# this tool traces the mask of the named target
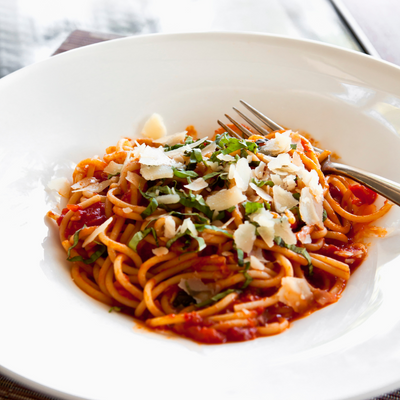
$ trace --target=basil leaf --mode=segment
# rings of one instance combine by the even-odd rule
[[[211,304],[218,301],[222,299],[228,295],[234,292],[240,293],[242,291],[234,289],[233,289],[229,289],[225,291],[218,294],[214,296],[209,299],[197,304],[195,304],[195,307],[198,308]]]
[[[120,172],[118,172],[114,174],[108,174],[107,179],[110,179],[115,176],[120,175]]]
[[[209,207],[206,204],[204,198],[200,195],[187,194],[183,192],[178,191],[177,193],[179,194],[180,198],[180,204],[184,205],[186,207],[191,207],[196,209],[204,214],[210,219],[212,219],[213,215],[213,211],[211,211]]]
[[[70,258],[70,254],[71,250],[75,248],[79,241],[79,234],[83,229],[87,227],[85,224],[83,227],[78,230],[74,233],[74,242],[72,246],[68,249],[67,258],[68,256],[67,261]]]
[[[262,203],[246,201],[248,202],[244,203],[245,211],[245,215],[248,215],[256,212],[258,209],[263,208],[263,204]]]
[[[182,290],[178,292],[172,304],[175,308],[182,307],[186,307],[195,303],[196,303],[196,300],[191,296],[184,291]]]
[[[170,215],[174,215],[178,217],[179,218],[184,219],[185,216],[192,216],[196,218],[201,222],[199,223],[206,224],[210,222],[210,220],[209,219],[204,217],[197,213],[183,213],[175,211],[172,211],[168,214]]]
[[[154,198],[153,197],[150,201],[149,205],[146,208],[141,214],[141,217],[144,219],[149,216],[157,209],[158,205],[158,203],[156,199]]]
[[[297,200],[301,199],[300,198],[300,193],[293,193],[292,196]]]
[[[297,144],[290,144],[291,149],[296,150],[297,148]]]
[[[246,268],[242,271],[245,277],[246,278],[244,283],[241,289],[243,289],[247,288],[249,284],[253,281],[253,279],[248,273],[248,271],[250,267],[250,263],[248,262],[246,262],[245,267]]]
[[[240,266],[244,266],[244,254],[243,250],[237,248],[235,244],[234,244],[233,248],[236,250],[238,259],[238,265]]]
[[[137,246],[141,240],[142,240],[151,232],[157,243],[157,236],[155,231],[154,228],[148,228],[143,231],[140,231],[135,234],[129,242],[128,245],[130,248],[136,252],[137,252]]]
[[[274,186],[274,185],[273,181],[267,181],[259,180],[255,178],[253,178],[252,181],[255,185],[259,187],[263,187],[265,185],[272,187]]]
[[[290,245],[286,244],[282,238],[277,236],[274,238],[274,242],[279,246],[284,247],[301,255],[306,259],[308,263],[309,275],[313,275],[313,267],[311,258],[309,254],[305,248],[294,246],[296,245]]]
[[[195,224],[196,230],[203,233],[204,229],[208,229],[220,232],[224,234],[226,236],[230,238],[233,238],[233,235],[229,233],[229,232],[218,227],[213,225],[205,224]]]
[[[72,258],[67,258],[68,261],[75,262],[79,261],[84,263],[85,264],[91,264],[95,262],[98,258],[102,256],[105,252],[107,248],[104,244],[98,243],[100,245],[100,249],[95,252],[87,259],[85,259],[81,256],[76,256]]]
[[[221,149],[223,154],[229,154],[240,149],[246,149],[254,153],[258,152],[257,151],[257,145],[253,142],[247,141],[243,139],[232,138],[225,133],[221,135],[217,135],[216,143]]]
[[[249,164],[249,166],[255,168],[259,166],[260,162],[261,161],[251,161]]]
[[[194,178],[198,177],[198,174],[196,172],[192,171],[185,171],[179,170],[174,167],[173,166],[174,176],[175,176],[179,178],[188,178],[186,177]]]
[[[121,311],[121,308],[119,307],[113,306],[115,307],[111,307],[109,310],[109,314],[110,313],[114,311],[119,312]]]
[[[188,229],[184,232],[182,232],[176,235],[172,238],[166,243],[166,247],[169,248],[173,245],[172,244],[182,237],[187,235],[194,239],[198,242],[198,247],[197,251],[199,251],[203,250],[206,246],[204,239],[200,237],[195,236],[191,233],[189,229]]]
[[[218,172],[213,172],[204,176],[203,177],[204,180],[207,180],[223,173],[224,173],[224,171],[220,171]]]
[[[236,209],[236,206],[233,206],[228,209],[225,211],[232,212]]]
[[[325,222],[325,220],[326,220],[328,216],[327,217],[327,213],[325,209],[323,209],[323,216],[322,221]]]

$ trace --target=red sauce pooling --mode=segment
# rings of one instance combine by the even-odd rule
[[[376,193],[372,190],[362,185],[357,184],[351,185],[350,184],[349,188],[354,195],[358,198],[351,201],[358,206],[365,204],[369,205],[374,203],[377,197],[377,193]]]
[[[71,209],[75,214],[76,220],[71,221],[68,228],[66,230],[66,236],[71,235],[81,228],[85,225],[88,227],[94,226],[98,226],[105,222],[107,218],[105,214],[105,204],[101,202],[98,202],[82,210],[79,205],[69,205],[63,209],[61,215],[56,222],[60,225],[64,217]]]

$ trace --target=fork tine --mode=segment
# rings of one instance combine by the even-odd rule
[[[239,114],[240,118],[241,117],[250,125],[259,133],[264,136],[268,135],[270,132],[260,126],[251,119],[248,117],[235,107],[232,108]]]
[[[221,121],[219,120],[217,120],[217,123],[227,132],[233,136],[239,139],[243,139],[243,138],[230,128]]]
[[[274,131],[277,130],[282,130],[285,129],[267,117],[256,109],[246,102],[242,100],[239,101],[258,118]]]
[[[246,137],[249,137],[253,135],[249,130],[241,125],[236,121],[228,115],[226,114],[225,113],[225,117],[231,121]]]

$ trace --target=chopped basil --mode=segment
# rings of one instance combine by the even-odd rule
[[[216,226],[207,224],[195,224],[196,230],[203,233],[204,229],[208,229],[220,232],[222,233],[226,236],[230,238],[234,238],[232,237],[234,236],[227,231]]]
[[[324,223],[325,221],[326,220],[328,216],[327,217],[327,213],[325,209],[323,209],[323,213],[322,220]]]
[[[115,307],[111,307],[109,310],[109,313],[114,312],[112,311],[119,312],[121,311],[121,308],[119,307],[113,306]]]
[[[238,264],[240,266],[244,266],[244,254],[243,250],[237,248],[235,244],[234,243],[233,247],[236,251],[237,252]]]
[[[191,193],[187,194],[183,192],[178,191],[177,194],[179,194],[180,198],[180,204],[184,205],[186,207],[191,207],[196,209],[204,214],[210,219],[212,219],[213,215],[213,211],[210,210],[210,209],[205,202],[204,198],[200,195],[195,195]]]
[[[189,162],[187,166],[187,170],[194,170],[196,167],[198,163],[204,162],[202,155],[201,150],[197,148],[194,148],[190,153]]]
[[[132,238],[129,242],[128,245],[130,248],[136,252],[137,250],[137,246],[141,240],[142,240],[150,233],[152,233],[153,237],[155,238],[156,242],[158,241],[156,233],[154,229],[155,228],[146,228],[145,230],[137,232]]]
[[[247,262],[245,264],[245,269],[242,271],[245,277],[246,278],[244,283],[241,289],[243,289],[247,288],[250,283],[251,283],[253,279],[248,273],[248,269],[250,268],[250,264],[251,263]]]
[[[225,173],[224,171],[219,171],[217,172],[213,172],[204,176],[203,177],[204,180],[207,180],[214,177]]]
[[[228,295],[234,292],[240,293],[240,291],[238,290],[233,289],[229,289],[225,291],[218,294],[214,296],[209,299],[195,305],[196,308],[204,307],[205,306],[216,302],[222,299]]]
[[[298,247],[294,245],[290,245],[285,243],[283,239],[280,237],[276,236],[274,239],[275,243],[279,246],[284,247],[301,255],[306,259],[308,263],[309,275],[313,275],[313,267],[311,258],[309,254],[306,249],[302,247]]]
[[[297,144],[290,144],[291,149],[296,150],[297,148]]]
[[[225,133],[221,135],[217,135],[216,142],[217,146],[222,150],[222,154],[229,154],[240,149],[246,149],[254,153],[258,152],[257,151],[257,145],[253,142],[242,139],[232,138]]]
[[[300,198],[300,193],[293,193],[292,196],[297,200],[301,199]]]
[[[73,245],[68,249],[67,257],[68,255],[67,261],[70,257],[70,254],[71,250],[75,248],[79,241],[79,234],[83,229],[87,227],[85,224],[83,227],[78,230],[74,233],[74,241]]]
[[[146,208],[141,214],[141,217],[144,219],[149,216],[157,209],[158,205],[158,203],[156,199],[154,198],[153,197],[150,201],[149,205]]]
[[[265,185],[272,187],[274,186],[273,180],[272,182],[271,180],[267,181],[259,180],[255,178],[253,178],[252,181],[256,186],[261,187]]]
[[[177,168],[173,167],[174,175],[179,178],[189,178],[187,177],[193,178],[197,178],[198,176],[199,175],[195,172],[190,170],[189,171],[179,170]]]
[[[178,217],[179,218],[184,219],[184,217],[188,216],[192,216],[196,218],[200,221],[201,224],[207,224],[211,221],[209,219],[204,217],[197,213],[183,213],[175,211],[171,211],[169,214],[169,215],[173,215]]]
[[[245,214],[248,215],[256,212],[258,209],[263,208],[263,203],[253,202],[248,201],[243,204],[245,208]]]
[[[76,256],[72,258],[68,257],[67,260],[73,262],[83,262],[83,263],[88,265],[93,263],[106,252],[107,248],[104,244],[96,242],[100,247],[97,251],[92,254],[89,259],[85,259],[81,256]]]
[[[194,239],[198,242],[198,247],[197,251],[199,251],[203,250],[206,246],[204,239],[200,237],[193,235],[189,229],[186,230],[186,231],[182,233],[182,232],[176,235],[175,236],[175,237],[171,239],[166,243],[166,247],[169,248],[171,247],[173,243],[182,237],[187,235]],[[190,241],[188,244],[190,245]]]

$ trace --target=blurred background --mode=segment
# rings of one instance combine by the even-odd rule
[[[387,18],[391,16],[396,19],[393,25],[397,25],[397,17],[400,13],[400,0],[149,0],[0,0],[0,78],[23,67],[51,56],[74,30],[82,30],[96,33],[92,35],[103,39],[142,34],[196,31],[251,31],[277,34],[320,41],[359,51],[366,51],[377,56],[376,46],[372,45],[368,36],[375,40],[374,30],[382,33],[387,38],[393,36],[393,28],[400,34],[399,28],[388,27]],[[385,11],[386,17],[379,16]]]

